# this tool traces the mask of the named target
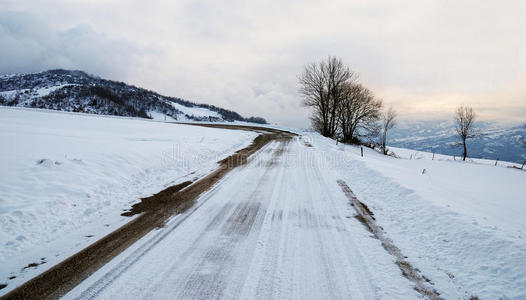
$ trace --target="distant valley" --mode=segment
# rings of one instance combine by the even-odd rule
[[[452,121],[423,121],[421,122],[405,122],[394,128],[389,137],[389,145],[396,147],[425,151],[443,154],[460,156],[462,152],[461,147],[455,147],[455,144],[459,141],[456,135],[454,125]],[[481,121],[476,123],[478,130],[481,133],[475,138],[468,140],[468,156],[474,158],[496,159],[513,162],[522,163],[526,158],[526,149],[521,147],[520,138],[526,131],[522,125],[507,126],[492,122],[483,122]]]

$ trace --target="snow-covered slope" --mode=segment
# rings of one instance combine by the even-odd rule
[[[427,121],[425,122],[410,122],[402,123],[393,129],[389,137],[388,144],[392,146],[398,147],[458,156],[462,154],[462,147],[455,147],[459,140],[455,132],[453,121]],[[498,159],[502,161],[508,161],[522,163],[526,158],[526,148],[523,148],[520,139],[526,135],[526,129],[522,126],[512,126],[491,122],[476,122],[477,130],[480,134],[476,137],[468,140],[468,156],[475,158]]]
[[[162,96],[154,92],[123,83],[103,79],[93,76],[81,71],[57,70],[50,70],[39,73],[19,75],[0,76],[0,105],[39,108],[97,114],[127,116],[149,118],[166,118],[182,121],[192,120],[197,121],[244,121],[258,123],[267,123],[263,118],[255,117],[245,118],[235,112],[211,105],[194,103],[178,98]]]
[[[22,282],[60,261],[133,218],[119,216],[121,212],[143,197],[158,192],[167,186],[207,174],[216,167],[219,160],[251,143],[256,134],[251,132],[215,129],[157,122],[132,118],[113,117],[30,109],[0,107],[0,119],[2,123],[0,134],[0,265],[0,284],[7,283],[8,287],[0,291],[0,295]],[[47,262],[39,266],[23,269],[29,264]]]
[[[412,265],[421,270],[424,275],[431,280],[444,299],[465,299],[475,295],[482,299],[526,299],[526,171],[510,168],[511,164],[492,161],[478,160],[464,162],[442,155],[435,155],[404,149],[391,148],[400,158],[382,155],[371,149],[364,148],[364,157],[361,157],[359,147],[339,144],[335,145],[334,141],[312,133],[306,136],[318,151],[323,151],[327,160],[326,169],[335,169],[362,201],[372,210],[379,225],[385,229],[387,237],[393,240]]]

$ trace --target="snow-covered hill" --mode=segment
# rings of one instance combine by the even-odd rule
[[[235,112],[211,105],[194,103],[178,98],[162,96],[157,93],[120,82],[107,80],[79,71],[62,70],[58,69],[38,73],[19,75],[6,75],[0,76],[0,105],[50,109],[75,112],[148,118],[157,118],[184,121],[190,120],[195,121],[244,121],[258,123],[267,123],[263,118],[255,117],[245,118]]]
[[[413,122],[403,123],[393,129],[392,133],[390,134],[388,144],[392,146],[442,154],[459,156],[463,153],[461,147],[454,147],[459,141],[456,135],[453,122],[451,121],[425,121],[423,122]],[[523,148],[520,140],[526,133],[526,129],[522,126],[506,126],[492,122],[477,122],[476,125],[480,134],[475,138],[468,140],[468,156],[472,158],[480,158],[521,163],[526,159],[526,148]]]

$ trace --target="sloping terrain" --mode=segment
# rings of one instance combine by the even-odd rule
[[[120,82],[103,79],[80,71],[62,70],[58,69],[38,73],[19,75],[8,75],[0,76],[0,105],[50,109],[74,112],[147,118],[153,118],[184,121],[188,120],[203,121],[242,121],[266,124],[265,119],[256,117],[245,118],[235,112],[211,105],[194,103],[178,98],[162,96],[157,93]]]

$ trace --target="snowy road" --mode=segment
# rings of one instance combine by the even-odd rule
[[[267,299],[376,299],[388,295],[392,298],[415,298],[419,296],[394,264],[392,259],[353,216],[353,210],[336,182],[337,176],[327,169],[314,148],[308,147],[297,138],[272,142],[253,155],[249,163],[232,171],[211,189],[201,196],[192,209],[171,219],[164,227],[150,233],[107,264],[67,294],[65,298],[96,299],[210,299],[216,298]]]

